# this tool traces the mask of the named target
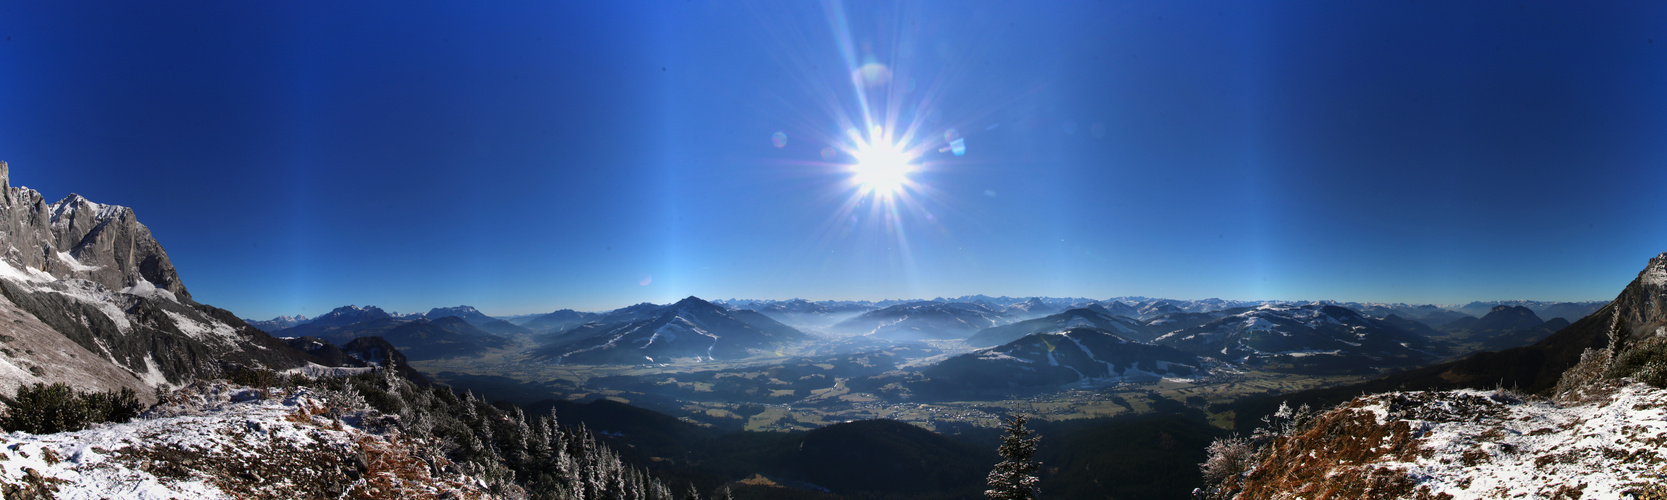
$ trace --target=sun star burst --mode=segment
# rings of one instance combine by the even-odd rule
[[[912,158],[897,145],[887,144],[882,140],[875,143],[861,146],[852,154],[858,162],[850,168],[852,180],[859,188],[861,192],[881,196],[891,196],[901,193],[909,182],[909,174],[914,172],[915,166],[911,164]]]

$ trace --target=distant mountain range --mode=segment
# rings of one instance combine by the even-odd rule
[[[431,320],[437,320],[449,317],[456,317],[479,329],[490,333],[502,335],[518,335],[531,333],[531,330],[502,319],[490,317],[467,305],[453,307],[432,309],[421,318]]]
[[[587,312],[581,312],[568,309],[563,309],[549,313],[527,317],[517,324],[530,331],[537,332],[558,332],[587,322],[600,316],[600,314]]]
[[[358,306],[350,305],[337,308],[316,318],[271,333],[282,338],[314,338],[340,345],[361,337],[381,337],[414,360],[422,360],[479,355],[487,350],[506,347],[510,341],[501,334],[516,335],[530,333],[527,329],[487,316],[468,306],[432,309],[429,313],[417,315],[394,315],[374,306]]]
[[[733,311],[695,297],[689,297],[668,306],[641,304],[611,312],[585,324],[542,338],[543,345],[532,352],[534,356],[560,363],[596,364],[601,363],[657,363],[689,358],[713,360],[742,358],[761,350],[770,350],[804,340],[806,336],[801,332],[754,311],[746,310]]]
[[[1156,337],[1145,323],[1131,318],[1112,314],[1103,307],[1096,304],[1086,308],[1074,309],[1045,317],[982,329],[966,339],[968,344],[979,347],[1001,345],[1033,334],[1062,332],[1074,328],[1093,328],[1112,333],[1123,338],[1139,341],[1149,341]]]
[[[281,316],[268,320],[261,321],[245,320],[248,324],[264,331],[270,332],[292,327],[310,321],[310,319],[304,315],[297,315],[293,316]]]
[[[982,392],[1001,389],[1060,385],[1083,382],[1153,382],[1162,377],[1189,377],[1203,374],[1202,368],[1206,362],[1203,358],[1169,347],[1131,341],[1104,330],[1092,327],[1070,327],[1058,333],[1041,333],[1031,334],[1002,345],[952,357],[921,372],[932,380],[936,389],[957,392]]]
[[[1096,329],[1129,341],[1160,345],[1196,355],[1250,366],[1317,373],[1362,372],[1420,365],[1457,353],[1503,349],[1531,343],[1568,324],[1562,319],[1541,322],[1527,305],[1495,306],[1480,318],[1435,305],[1367,303],[1155,299],[1131,296],[1105,300],[1035,297],[992,297],[979,295],[918,301],[707,301],[685,298],[683,314],[666,315],[678,305],[643,303],[601,313],[564,310],[518,317],[519,324],[486,315],[471,306],[436,308],[421,314],[394,314],[373,306],[344,306],[314,318],[282,317],[256,323],[283,337],[311,337],[339,344],[364,336],[381,336],[415,360],[473,356],[509,346],[515,337],[530,339],[536,357],[561,363],[657,363],[680,359],[736,359],[794,345],[810,338],[804,331],[867,339],[865,343],[818,347],[818,353],[885,348],[881,343],[963,339],[972,347],[1000,346],[1036,334],[1059,334],[1078,328]],[[1543,303],[1519,301],[1549,310],[1580,310],[1598,303]],[[1315,323],[1316,314],[1330,319]]]
[[[803,326],[818,329],[825,328],[863,313],[874,310],[876,306],[863,303],[826,301],[822,302],[812,302],[801,299],[793,299],[786,301],[754,302],[742,307],[731,307],[737,309],[748,309],[756,311],[786,324]]]
[[[1326,305],[1280,306],[1266,305],[1223,317],[1204,324],[1166,334],[1154,340],[1155,344],[1168,346],[1202,356],[1208,356],[1249,366],[1281,367],[1286,366],[1308,371],[1369,371],[1392,367],[1410,367],[1433,361],[1448,353],[1447,346],[1386,321],[1366,316],[1345,307]]]
[[[1449,322],[1480,319],[1498,305],[1522,306],[1543,318],[1573,321],[1603,306],[1603,301],[1567,302],[1518,301],[1473,302],[1462,306],[1448,305],[1319,301],[1249,301],[1222,299],[1178,300],[1132,296],[1103,299],[973,295],[925,300],[841,301],[726,299],[711,302],[729,310],[751,310],[798,330],[843,335],[867,335],[900,341],[967,338],[981,329],[1008,325],[1050,316],[1072,309],[1090,309],[1102,314],[1138,320],[1146,329],[1132,338],[1153,337],[1213,320],[1224,311],[1265,306],[1333,305],[1354,310],[1366,316],[1381,319],[1391,316],[1416,322],[1436,331],[1473,331],[1465,321],[1447,329]],[[373,307],[338,310],[316,318],[282,316],[263,321],[245,320],[269,333],[319,321],[332,326],[341,326],[383,315],[404,321],[456,316],[489,333],[512,336],[563,332],[591,322],[610,324],[641,318],[630,315],[660,307],[646,303],[603,312],[592,312],[563,309],[547,313],[491,318],[470,306],[435,308],[426,313],[394,314]],[[1504,336],[1499,342],[1467,343],[1461,341],[1460,346],[1500,348],[1518,345],[1536,335],[1487,330]],[[917,313],[906,319],[903,311],[912,309]],[[982,345],[995,345],[986,339]]]
[[[948,302],[920,301],[896,305],[864,313],[833,325],[828,329],[836,333],[868,336],[900,341],[958,339],[966,338],[980,330],[1008,322],[1012,318],[1004,312],[979,302]]]
[[[1465,317],[1447,323],[1438,328],[1442,334],[1431,336],[1462,347],[1464,351],[1499,350],[1532,344],[1570,325],[1570,322],[1560,317],[1544,321],[1530,309],[1524,306],[1497,305],[1481,318]]]
[[[1060,334],[1079,327],[1099,330],[1125,340],[1165,346],[1198,356],[1269,369],[1319,373],[1364,372],[1414,366],[1469,352],[1504,349],[1536,342],[1568,324],[1564,319],[1541,320],[1532,308],[1571,314],[1602,306],[1603,302],[1550,302],[1516,301],[1497,303],[1479,318],[1457,311],[1454,306],[1322,301],[1243,301],[1220,299],[1184,300],[1124,297],[1103,300],[1041,297],[995,297],[977,295],[916,301],[703,300],[692,298],[670,305],[643,303],[603,312],[564,310],[518,317],[516,322],[488,316],[469,306],[434,308],[425,313],[400,315],[372,306],[345,306],[311,319],[296,315],[256,323],[283,337],[311,337],[341,344],[361,336],[382,336],[414,360],[472,356],[509,346],[516,337],[530,341],[538,358],[561,363],[657,363],[680,359],[736,359],[802,343],[812,337],[806,331],[865,340],[818,346],[815,352],[853,352],[864,349],[886,349],[887,343],[964,339],[970,347],[998,347],[1035,334]],[[666,314],[684,304],[682,314]]]
[[[1532,311],[1539,317],[1548,320],[1559,318],[1571,323],[1592,314],[1606,305],[1609,301],[1555,302],[1551,302],[1524,300],[1512,301],[1484,301],[1472,302],[1453,309],[1459,312],[1475,317],[1485,316],[1498,306],[1512,306],[1523,307]]]

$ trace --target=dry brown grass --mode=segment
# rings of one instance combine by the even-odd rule
[[[1357,409],[1360,404],[1357,400],[1352,407],[1333,411],[1322,416],[1306,431],[1278,438],[1270,446],[1270,452],[1247,478],[1239,498],[1246,499],[1433,499],[1452,498],[1447,494],[1435,495],[1400,469],[1372,465],[1381,461],[1410,461],[1420,457],[1420,449],[1408,422],[1399,420],[1387,425],[1379,425],[1373,413]]]

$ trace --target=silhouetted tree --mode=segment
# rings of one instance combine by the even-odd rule
[[[1033,432],[1023,427],[1028,418],[1021,415],[1007,419],[1006,434],[998,451],[1003,460],[995,466],[987,477],[987,484],[989,488],[984,495],[993,500],[1029,500],[1035,498],[1039,479],[1036,474],[1041,464],[1033,460],[1040,437],[1029,437]]]

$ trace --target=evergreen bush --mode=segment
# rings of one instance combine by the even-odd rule
[[[7,408],[6,416],[0,417],[0,427],[8,431],[22,431],[37,434],[47,434],[85,429],[92,424],[104,422],[125,422],[137,417],[143,408],[132,389],[124,388],[119,391],[99,393],[80,393],[63,383],[48,385],[37,383],[30,386],[19,387],[14,398],[5,401]]]

